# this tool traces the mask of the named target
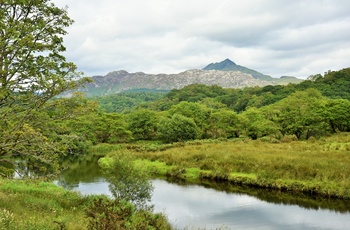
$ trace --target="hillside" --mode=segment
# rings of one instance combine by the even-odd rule
[[[127,71],[123,70],[111,72],[104,76],[96,76],[92,77],[93,83],[88,83],[85,88],[78,89],[84,92],[89,96],[98,95],[105,95],[138,89],[153,90],[166,90],[179,89],[192,84],[217,85],[226,88],[240,88],[256,86],[264,86],[273,84],[272,82],[256,79],[249,74],[236,71],[203,70],[193,69],[194,70],[189,70],[176,74],[147,74],[142,72],[132,73],[128,73]]]
[[[274,78],[243,66],[237,65],[229,59],[227,59],[221,62],[209,64],[201,70],[199,69],[194,69],[175,74],[147,74],[143,72],[130,73],[124,70],[115,71],[111,72],[104,76],[96,76],[90,77],[94,82],[86,84],[85,87],[77,90],[83,92],[88,96],[102,96],[129,91],[169,91],[175,89],[180,89],[188,85],[195,84],[201,84],[209,86],[216,85],[226,88],[234,88],[238,89],[248,87],[272,85],[286,85],[290,83],[299,83],[303,80],[292,77],[288,77]],[[69,92],[64,94],[69,96],[71,92]]]
[[[255,79],[259,79],[269,81],[271,81],[276,80],[270,76],[266,75],[263,74],[257,71],[250,69],[246,67],[235,64],[234,62],[229,59],[225,59],[224,61],[217,63],[212,63],[203,68],[203,70],[213,70],[232,71],[238,71],[252,75]]]
[[[203,70],[211,70],[232,71],[239,71],[243,73],[249,74],[253,76],[256,79],[267,81],[270,81],[276,84],[279,84],[284,85],[290,83],[300,83],[302,80],[295,77],[289,76],[283,76],[280,78],[273,78],[269,75],[265,75],[255,70],[239,65],[238,65],[229,59],[226,59],[221,62],[216,63],[212,63],[203,68]]]

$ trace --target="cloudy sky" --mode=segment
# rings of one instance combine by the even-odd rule
[[[236,63],[274,77],[293,76],[305,78],[312,74],[323,73],[328,70],[338,70],[350,66],[350,0],[198,0],[52,0],[58,7],[68,6],[69,16],[76,21],[68,30],[69,34],[64,38],[67,49],[65,56],[76,64],[87,76],[104,75],[111,71],[124,69],[129,72],[162,73],[178,73],[187,69],[202,68],[211,62],[219,62],[228,58]]]

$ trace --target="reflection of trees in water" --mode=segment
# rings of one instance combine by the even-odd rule
[[[58,178],[56,182],[57,185],[62,187],[67,190],[72,190],[79,187],[79,184],[77,183],[70,183],[66,182],[65,178],[61,176],[61,177]]]
[[[110,190],[114,197],[118,197],[129,200],[134,203],[145,204],[150,200],[153,188],[144,172],[137,168],[135,168],[130,159],[126,157],[122,157],[114,162],[114,167],[107,172],[104,176],[97,162],[99,158],[97,155],[92,157],[80,159],[69,163],[70,167],[57,178],[57,184],[67,189],[73,189],[78,187],[79,182],[95,182],[102,178],[106,178],[111,183]],[[340,212],[350,212],[350,204],[348,200],[334,199],[328,199],[320,197],[313,197],[308,194],[297,194],[285,191],[278,191],[265,189],[261,189],[244,186],[233,185],[228,183],[218,183],[202,180],[201,185],[208,188],[212,188],[219,191],[224,191],[231,193],[246,194],[271,203],[292,205],[296,205],[308,209],[328,209]],[[183,181],[174,181],[178,184],[186,185],[187,183]]]
[[[228,183],[218,183],[210,181],[202,180],[201,185],[207,188],[212,188],[219,191],[224,191],[228,193],[244,194],[250,196],[255,197],[260,200],[275,204],[294,205],[307,209],[312,209],[316,210],[323,209],[327,209],[342,213],[350,212],[350,205],[349,200],[343,199],[338,199],[326,198],[318,196],[312,196],[312,194],[299,193],[288,191],[282,191],[270,189],[260,188],[254,188],[247,186],[239,185],[235,185]]]
[[[71,190],[78,187],[80,182],[87,183],[95,182],[105,177],[110,184],[109,188],[114,197],[128,201],[136,205],[137,209],[152,209],[150,202],[153,190],[153,187],[145,172],[140,169],[135,167],[131,159],[126,156],[117,156],[119,157],[112,160],[111,168],[104,170],[98,165],[99,156],[86,157],[88,158],[78,159],[70,162],[66,162],[69,168],[56,178],[56,184],[63,187],[66,189]]]
[[[58,185],[63,187],[66,189],[71,190],[78,187],[80,182],[87,183],[94,182],[100,178],[103,177],[101,168],[99,167],[97,162],[100,157],[92,155],[84,158],[71,160],[64,163],[66,165],[67,169],[62,172],[56,179]]]
[[[135,205],[137,209],[151,209],[152,207],[150,203],[153,190],[153,187],[146,174],[143,170],[134,166],[133,161],[129,157],[125,156],[118,156],[118,158],[114,158],[110,168],[108,168],[106,176],[110,184],[109,188],[114,197],[131,202]]]

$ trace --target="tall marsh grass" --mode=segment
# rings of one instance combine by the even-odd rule
[[[199,177],[216,180],[223,180],[257,186],[275,188],[285,190],[293,190],[319,194],[324,196],[346,198],[350,198],[350,133],[341,133],[330,137],[319,140],[313,139],[306,141],[292,141],[275,143],[271,143],[259,140],[253,141],[249,139],[217,142],[207,142],[190,143],[179,147],[169,148],[162,151],[135,151],[129,150],[136,158],[163,162],[168,166],[177,166],[183,168],[197,168],[203,171]]]

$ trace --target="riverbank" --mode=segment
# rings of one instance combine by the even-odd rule
[[[129,203],[119,200],[113,200],[109,199],[104,196],[83,196],[76,192],[68,191],[61,187],[57,186],[50,182],[45,182],[30,180],[20,180],[0,179],[0,229],[12,230],[13,229],[20,230],[73,229],[77,230],[82,229],[147,229],[151,228],[160,229],[170,229],[170,226],[162,214],[154,214],[148,211],[137,210]]]
[[[89,202],[89,198],[82,196],[75,192],[68,191],[51,183],[46,182],[19,180],[0,179],[0,229],[63,229],[62,227],[69,229],[87,229],[87,221],[85,217],[84,210]]]
[[[313,139],[308,141],[291,141],[275,143],[260,140],[254,141],[246,139],[220,141],[200,141],[169,145],[158,145],[145,143],[121,146],[114,150],[111,146],[109,157],[127,152],[135,157],[135,164],[148,170],[150,174],[189,181],[194,181],[204,179],[220,182],[226,182],[254,187],[273,189],[284,191],[298,192],[330,198],[350,199],[350,152],[350,133],[340,133],[330,137],[318,140]]]

